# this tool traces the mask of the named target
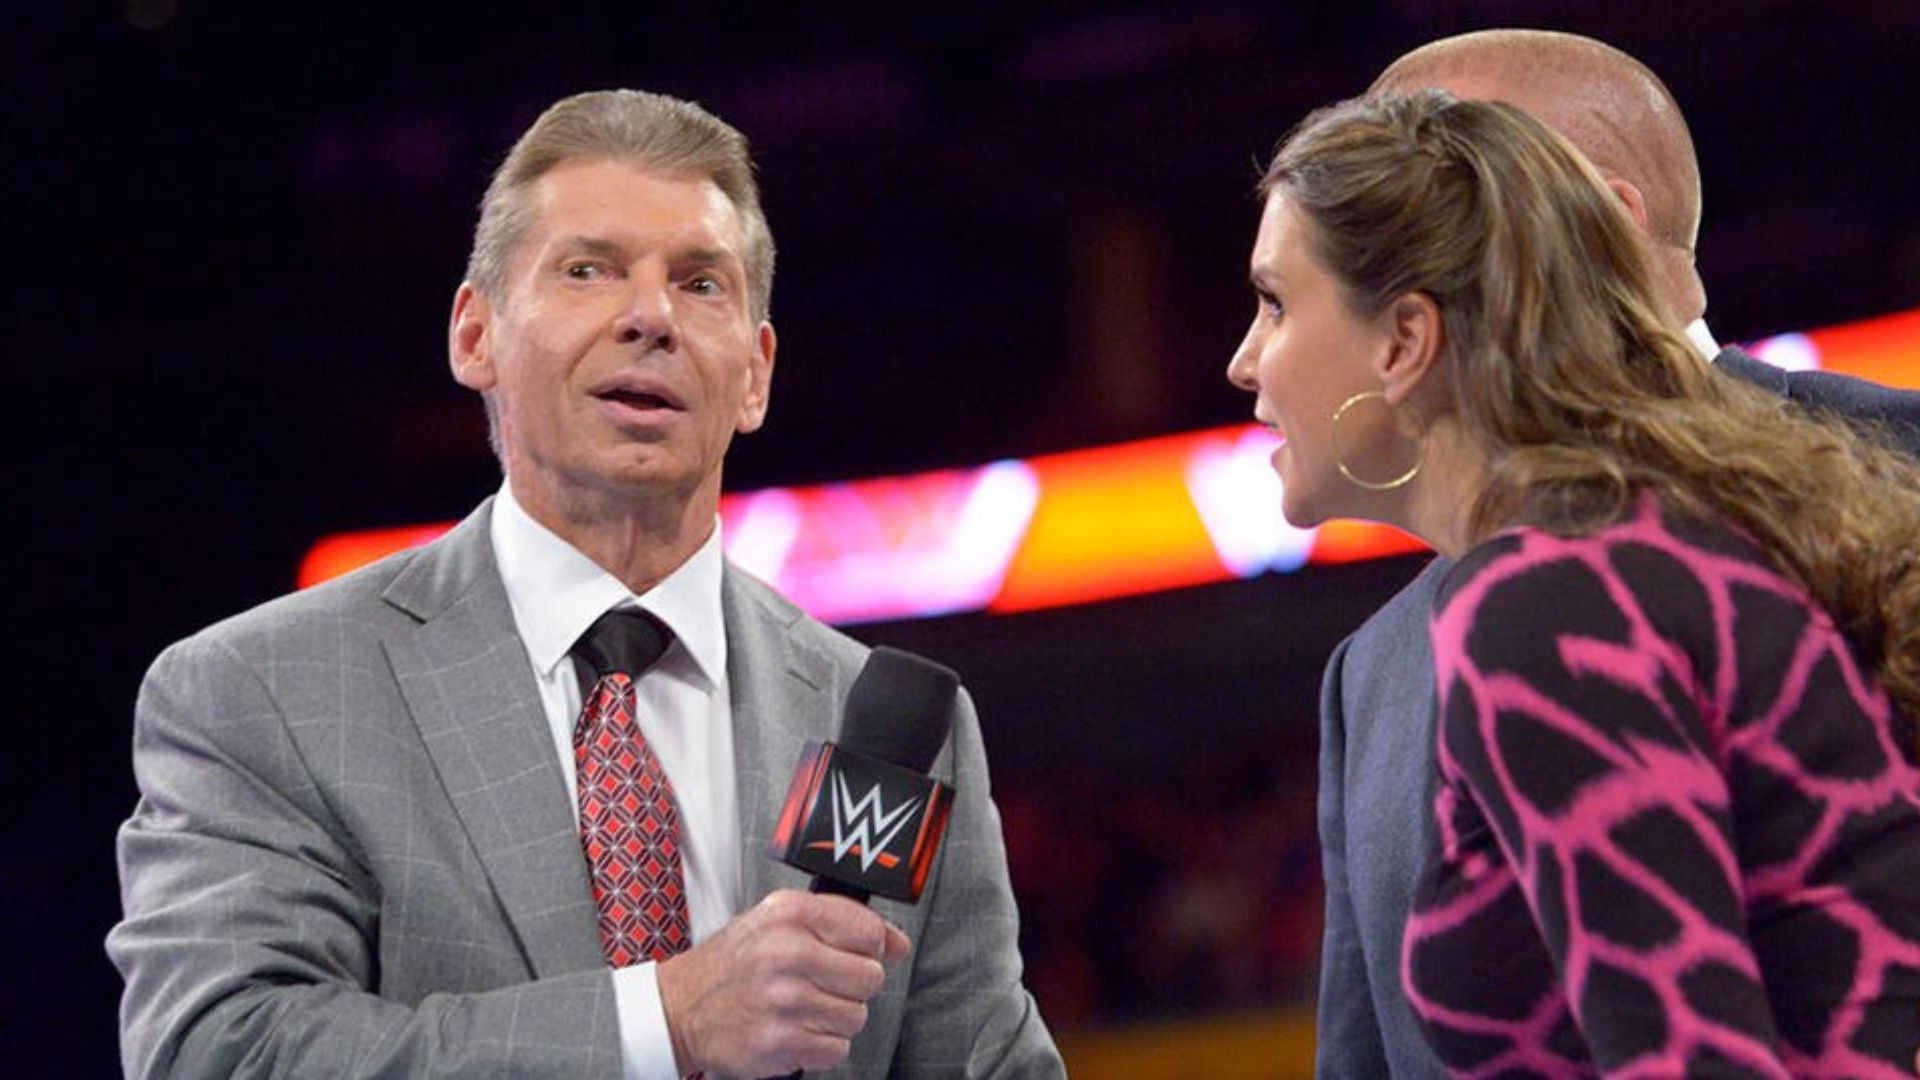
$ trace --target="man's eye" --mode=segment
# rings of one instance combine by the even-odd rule
[[[563,273],[571,279],[584,281],[595,280],[603,275],[603,268],[593,263],[580,262],[567,264],[563,268]]]
[[[688,279],[686,286],[689,290],[700,295],[716,295],[723,291],[721,284],[717,278],[706,274],[698,274]]]

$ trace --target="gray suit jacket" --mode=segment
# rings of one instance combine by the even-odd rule
[[[1434,729],[1436,698],[1428,624],[1432,602],[1448,564],[1438,559],[1334,651],[1327,668],[1322,693],[1318,805],[1326,899],[1320,982],[1316,1074],[1322,1078],[1443,1077],[1447,1075],[1427,1044],[1402,990],[1399,967],[1404,925],[1429,846],[1437,778]],[[1877,426],[1906,451],[1920,457],[1920,395],[1828,373],[1786,373],[1730,347],[1715,360],[1719,369],[1814,409],[1853,417]]]
[[[617,1077],[620,1065],[612,979],[602,957],[588,877],[562,774],[491,549],[486,503],[443,540],[230,619],[168,649],[151,668],[135,711],[134,764],[142,798],[118,839],[124,916],[107,947],[126,980],[121,1022],[124,1065],[131,1076]],[[975,714],[964,694],[935,771],[958,791],[945,845],[919,906],[874,902],[915,944],[905,968],[891,972],[847,1063],[827,1076],[1056,1076],[1064,1070],[1020,976],[1016,913]],[[747,902],[807,879],[764,855],[777,811],[804,740],[831,738],[867,648],[809,618],[770,589],[729,566],[723,580]]]

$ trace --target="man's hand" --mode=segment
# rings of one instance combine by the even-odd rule
[[[904,933],[869,909],[842,897],[785,890],[773,893],[697,947],[659,963],[656,976],[677,1065],[682,1075],[697,1071],[751,1077],[782,1075],[797,1069],[824,1069],[843,1061],[867,1020],[867,1001],[882,989],[886,963],[906,956],[910,945]]]

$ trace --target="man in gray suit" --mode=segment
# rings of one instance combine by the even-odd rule
[[[577,95],[550,108],[518,143],[490,185],[448,331],[454,378],[484,396],[506,483],[443,540],[230,619],[168,649],[151,668],[136,709],[134,762],[142,799],[118,840],[125,915],[107,944],[126,981],[121,1037],[126,1071],[134,1076],[764,1076],[801,1068],[855,1076],[1054,1076],[1064,1070],[1020,977],[1016,915],[976,717],[963,694],[934,772],[957,790],[945,844],[918,906],[808,894],[804,876],[765,857],[778,805],[805,740],[832,738],[865,647],[815,621],[722,559],[716,518],[723,460],[733,435],[757,429],[767,409],[776,338],[768,314],[774,251],[741,135],[694,105],[656,95],[622,91]],[[633,752],[621,764],[658,777],[667,821],[657,916],[694,943],[626,967],[609,961],[631,914],[599,877],[605,845],[583,844],[584,774],[603,767],[573,733],[623,695]],[[665,654],[624,683],[594,682],[570,654],[612,610],[665,630]]]
[[[1434,675],[1426,621],[1446,564],[1437,560],[1335,650],[1327,669],[1322,696],[1319,812],[1326,894],[1317,1044],[1317,1074],[1322,1077],[1439,1077],[1447,1074],[1427,1044],[1403,994],[1400,973],[1403,927],[1431,840],[1435,788]],[[1715,367],[1813,408],[1833,410],[1874,424],[1908,449],[1920,455],[1920,396],[1820,372],[1790,375],[1713,341],[1703,319],[1707,298],[1693,258],[1700,215],[1699,173],[1690,136],[1676,103],[1657,77],[1633,58],[1601,43],[1572,35],[1537,31],[1484,31],[1431,43],[1397,60],[1375,81],[1374,91],[1407,91],[1435,86],[1465,98],[1502,100],[1521,107],[1565,136],[1595,164],[1640,229],[1670,313]]]

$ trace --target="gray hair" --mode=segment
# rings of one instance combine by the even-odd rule
[[[575,161],[612,160],[712,181],[732,203],[742,221],[750,310],[758,321],[768,318],[776,249],[760,200],[746,138],[737,130],[694,103],[664,95],[625,89],[587,92],[567,97],[548,108],[516,143],[494,175],[481,203],[466,275],[480,292],[496,303],[504,297],[511,255],[532,221],[527,192],[539,178],[560,165]]]

